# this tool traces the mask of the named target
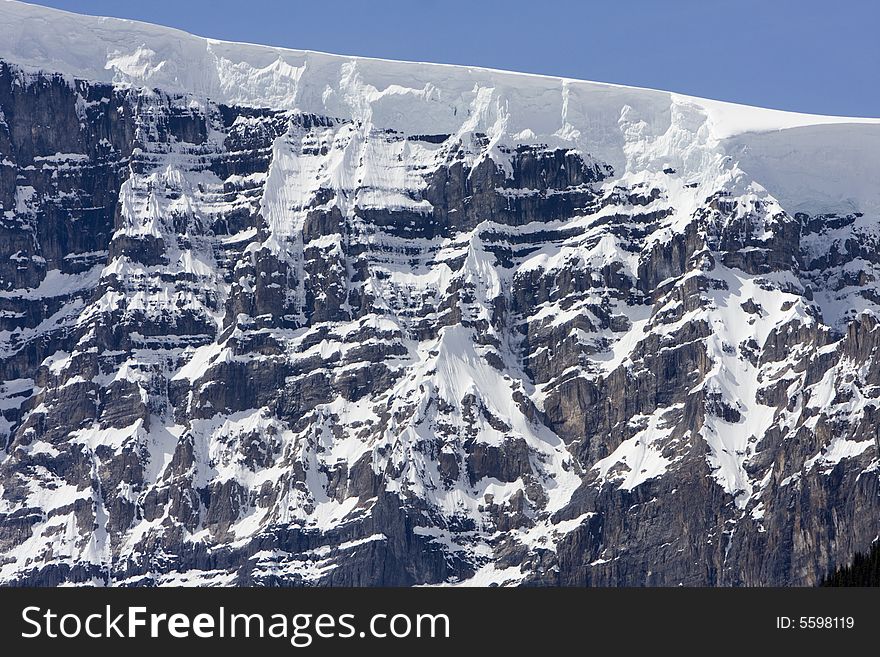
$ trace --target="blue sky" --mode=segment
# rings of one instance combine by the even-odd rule
[[[217,38],[385,58],[476,65],[666,89],[694,95],[796,111],[856,116],[880,116],[880,2],[873,0],[349,0],[148,0],[138,3],[115,0],[48,0],[35,3],[89,14],[118,16],[158,23]]]

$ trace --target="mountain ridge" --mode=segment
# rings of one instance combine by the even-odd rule
[[[88,40],[81,35],[109,23],[8,2],[0,5],[0,35],[24,35],[0,56],[0,413],[0,580],[9,584],[513,585],[811,585],[877,536],[880,461],[874,453],[880,365],[877,361],[880,123],[800,124],[758,133],[733,130],[780,120],[778,112],[734,109],[663,92],[559,81],[451,67],[463,80],[397,80],[398,67],[418,73],[420,65],[313,58],[303,62],[224,60],[228,77],[200,79],[203,68],[139,38],[113,53],[119,30]],[[73,41],[30,56],[21,44],[42,46],[63,31],[11,24],[25,14],[67,21]],[[90,65],[97,78],[27,68],[58,54]]]
[[[14,0],[4,0],[0,7],[0,27],[7,47],[0,52],[3,58],[18,64],[53,73],[63,73],[95,81],[148,85],[150,76],[156,72],[143,60],[141,70],[125,68],[123,60],[138,59],[137,52],[155,44],[145,42],[132,49],[122,50],[114,55],[121,61],[115,62],[109,51],[122,45],[120,33],[125,34],[124,39],[155,40],[163,47],[162,37],[173,36],[189,45],[197,43],[210,53],[212,46],[219,46],[241,61],[232,62],[233,66],[246,64],[246,55],[278,56],[271,64],[284,63],[283,55],[305,60],[310,56],[340,63],[371,63],[416,71],[431,70],[456,72],[462,74],[474,72],[490,77],[513,77],[522,82],[531,80],[556,83],[579,84],[609,89],[665,95],[700,104],[720,117],[733,118],[737,112],[754,113],[757,125],[743,128],[731,127],[722,132],[721,138],[743,132],[772,130],[828,123],[880,123],[880,118],[825,115],[774,109],[688,95],[673,91],[550,75],[464,65],[412,61],[339,54],[254,43],[230,41],[195,35],[179,29],[136,20],[85,15]],[[56,29],[89,34],[90,39],[70,39],[71,43],[81,44],[82,40],[88,41],[96,63],[91,66],[74,58],[77,49],[53,48],[42,43],[37,46],[22,43],[20,27],[29,28],[27,21],[39,21],[47,25],[62,23]],[[159,77],[157,85],[168,91],[208,95],[218,102],[234,100],[240,104],[249,104],[220,94],[212,94],[197,84],[169,84],[169,79]],[[255,106],[273,105],[270,98],[254,96],[250,102]],[[32,31],[27,41],[32,41],[36,36]],[[28,46],[38,52],[28,54]],[[163,54],[153,50],[153,56]],[[161,61],[154,68],[161,69]],[[222,59],[222,51],[216,57]]]

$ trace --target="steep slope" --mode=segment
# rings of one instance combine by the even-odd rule
[[[878,233],[880,210],[880,121],[777,113],[642,89],[459,67],[377,61],[213,41],[158,27],[2,2],[0,8],[0,506],[0,581],[6,583],[372,585],[440,584],[689,585],[812,584],[878,536]]]

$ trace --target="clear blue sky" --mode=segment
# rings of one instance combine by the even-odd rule
[[[483,66],[651,87],[737,102],[806,112],[859,116],[880,116],[880,0],[269,0],[144,0],[136,3],[117,0],[46,0],[37,3],[87,14],[118,16],[173,26],[203,36],[365,56]]]

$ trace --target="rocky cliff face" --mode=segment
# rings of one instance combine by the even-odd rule
[[[422,89],[393,82],[397,64],[312,55],[299,71],[284,56],[250,72],[223,50],[219,79],[203,89],[163,58],[162,41],[145,27],[135,66],[117,52],[109,81],[87,67],[79,78],[58,58],[60,74],[34,71],[27,51],[5,53],[0,81],[0,582],[20,585],[99,584],[398,585],[449,583],[551,585],[810,585],[877,538],[880,513],[878,305],[880,128],[758,112],[760,130],[729,130],[716,106],[658,92],[441,68],[456,93],[441,86],[435,68],[406,69],[427,77]],[[243,80],[263,80],[299,85],[288,95],[251,92]]]

